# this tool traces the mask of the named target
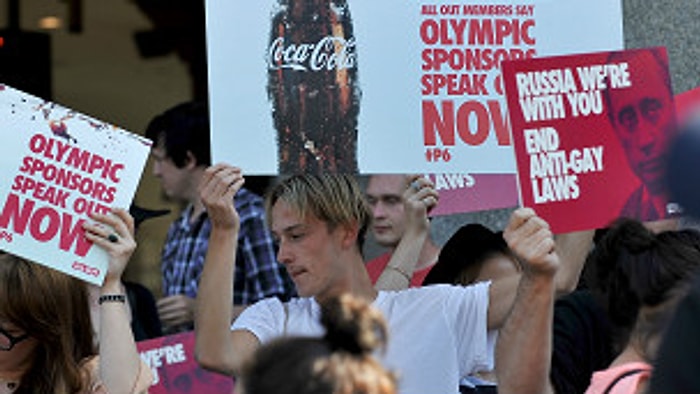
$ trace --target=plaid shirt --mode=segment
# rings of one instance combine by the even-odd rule
[[[294,295],[294,286],[284,267],[276,261],[276,248],[265,223],[262,198],[242,187],[234,198],[234,204],[239,214],[240,223],[234,283],[234,296],[233,303],[237,305],[248,305],[264,298],[275,296],[285,300]],[[182,294],[195,298],[197,294],[198,284],[203,268],[211,227],[211,223],[205,211],[193,224],[188,220],[194,206],[189,205],[169,228],[162,255],[162,265],[163,291],[165,296]]]

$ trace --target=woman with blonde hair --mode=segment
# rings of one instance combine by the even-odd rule
[[[240,387],[242,394],[397,394],[396,377],[384,368],[372,355],[373,351],[383,349],[386,343],[387,330],[385,321],[381,313],[363,300],[347,294],[323,304],[321,308],[321,322],[327,331],[323,337],[288,337],[275,340],[263,346],[257,350],[252,360],[244,369]]]

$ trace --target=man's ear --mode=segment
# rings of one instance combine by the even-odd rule
[[[184,168],[189,169],[193,169],[197,167],[199,165],[196,158],[192,152],[188,150],[186,154],[186,156]]]
[[[342,226],[340,228],[342,235],[342,244],[344,248],[354,247],[357,243],[357,239],[359,232],[359,226],[356,222],[351,224]]]

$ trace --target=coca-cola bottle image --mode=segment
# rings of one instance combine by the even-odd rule
[[[272,24],[269,45],[267,51],[268,79],[267,92],[271,103],[274,126],[277,131],[278,155],[278,166],[280,174],[333,172],[357,173],[357,122],[361,92],[358,85],[357,56],[350,11],[346,0],[278,0],[272,14]]]

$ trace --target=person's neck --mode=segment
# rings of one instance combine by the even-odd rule
[[[628,344],[625,348],[613,361],[610,366],[612,367],[634,362],[648,362],[632,344]]]
[[[192,206],[192,210],[188,219],[190,223],[194,223],[205,211],[205,207],[199,195],[198,187],[203,176],[206,167],[200,166],[192,170],[190,174],[190,186],[188,191],[185,195],[186,209],[190,206]]]
[[[373,285],[365,267],[361,254],[358,253],[349,261],[347,261],[343,264],[349,269],[342,281],[337,283],[332,291],[322,295],[318,295],[314,297],[318,303],[322,304],[327,300],[345,293],[349,293],[355,296],[366,300],[372,302],[376,299],[378,292]]]
[[[205,207],[201,199],[198,198],[193,201],[191,201],[192,209],[190,213],[189,219],[190,223],[194,223],[205,211]]]

